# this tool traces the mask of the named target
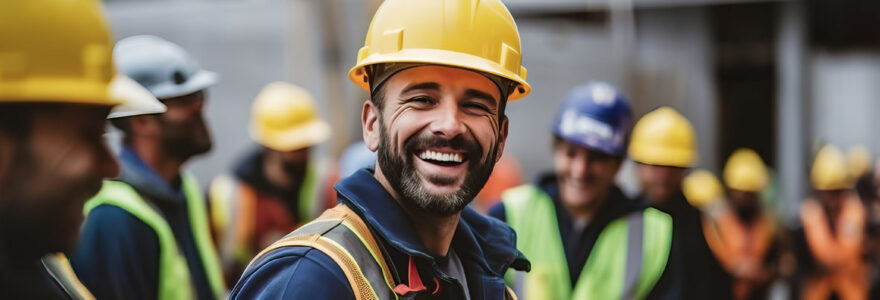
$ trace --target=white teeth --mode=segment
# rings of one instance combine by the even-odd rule
[[[454,162],[461,163],[463,160],[461,154],[457,153],[443,153],[427,150],[422,152],[419,156],[422,159],[427,160],[431,160],[445,162]]]

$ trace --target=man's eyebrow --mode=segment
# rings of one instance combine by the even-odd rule
[[[465,92],[465,96],[469,98],[477,98],[485,100],[491,104],[493,108],[498,106],[496,99],[491,95],[482,91],[474,89],[467,89]]]
[[[415,90],[440,90],[440,86],[438,83],[434,82],[421,82],[423,83],[418,83],[412,84],[404,88],[402,92],[400,93],[402,94]]]

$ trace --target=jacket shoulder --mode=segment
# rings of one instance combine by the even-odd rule
[[[278,299],[284,298],[297,299],[354,299],[354,294],[348,281],[342,269],[328,256],[322,252],[312,248],[296,246],[280,248],[269,253],[252,263],[252,267],[241,277],[230,295],[230,299],[261,299],[265,298]]]

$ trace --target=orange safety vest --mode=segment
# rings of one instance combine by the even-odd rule
[[[748,299],[754,291],[761,283],[756,281],[765,268],[764,260],[776,236],[776,226],[772,219],[762,213],[752,224],[747,224],[737,216],[733,210],[726,206],[721,206],[712,214],[712,218],[705,218],[703,227],[705,238],[711,249],[722,265],[734,277],[732,290],[736,299]]]
[[[813,199],[808,199],[801,205],[801,218],[810,252],[814,258],[826,271],[819,274],[811,274],[807,279],[802,289],[803,299],[827,299],[834,291],[842,300],[856,300],[867,299],[869,288],[867,266],[861,255],[865,238],[865,223],[866,215],[864,207],[855,194],[849,193],[843,201],[840,214],[836,220],[831,220],[835,225],[834,232],[828,225],[828,217],[819,202]]]

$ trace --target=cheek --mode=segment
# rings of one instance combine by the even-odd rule
[[[469,130],[473,136],[483,149],[485,155],[490,151],[494,151],[500,137],[498,131],[497,126],[492,126],[493,123],[484,117],[478,118],[470,119],[465,123]]]
[[[562,153],[558,153],[561,151],[557,151],[554,155],[554,159],[555,169],[558,174],[563,176],[569,172],[571,167],[571,159],[566,155]]]
[[[420,131],[426,127],[427,122],[429,115],[415,110],[406,110],[390,121],[385,127],[387,130],[386,134],[394,143],[398,145],[398,149],[402,149],[407,140],[412,137],[418,135]]]

